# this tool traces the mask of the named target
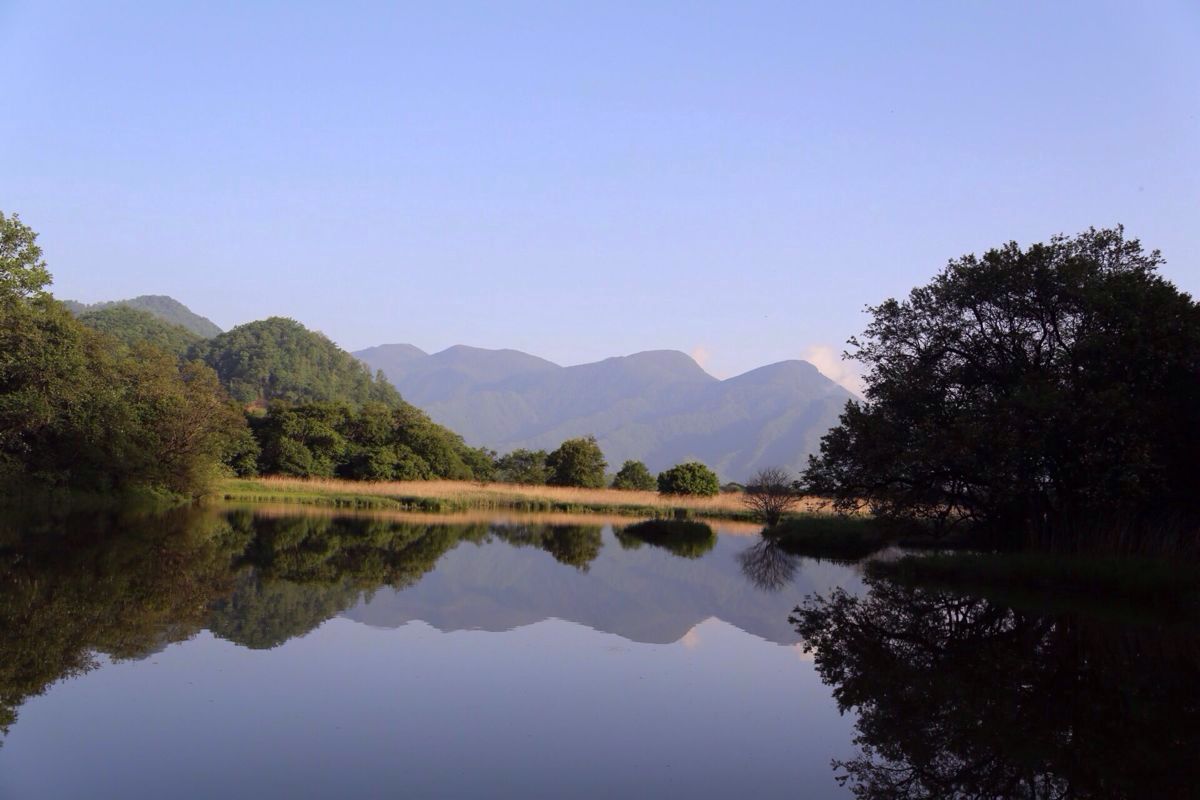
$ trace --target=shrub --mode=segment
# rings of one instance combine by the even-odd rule
[[[659,474],[657,480],[658,491],[662,494],[673,495],[713,496],[719,493],[720,487],[719,479],[713,471],[700,462],[692,461],[677,465]]]
[[[626,460],[612,482],[612,488],[624,490],[634,490],[653,491],[656,487],[655,479],[643,462],[635,460]]]

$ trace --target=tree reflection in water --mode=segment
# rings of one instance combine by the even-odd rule
[[[773,592],[778,591],[792,582],[799,563],[798,557],[782,550],[774,540],[763,538],[737,555],[744,575],[758,588]]]
[[[828,597],[810,597],[791,617],[841,709],[857,711],[857,758],[833,763],[839,779],[864,798],[1136,798],[1195,797],[1200,778],[1200,639],[1195,632],[1153,623],[1134,627],[1076,614],[1043,615],[1020,612],[982,599],[868,579],[869,594],[859,599],[837,589]]]

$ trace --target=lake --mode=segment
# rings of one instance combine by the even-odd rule
[[[1030,611],[975,597],[864,580],[860,567],[784,554],[747,529],[721,523],[648,526],[586,518],[491,517],[456,520],[406,515],[338,515],[318,511],[218,509],[153,516],[103,514],[57,520],[9,520],[1,530],[0,798],[417,797],[849,797],[856,788],[867,797],[1193,797],[1200,782],[1200,640],[1193,626],[1078,610]],[[818,647],[806,653],[798,624]]]

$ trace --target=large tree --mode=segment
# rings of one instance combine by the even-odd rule
[[[607,465],[602,452],[594,436],[587,436],[564,441],[558,448],[547,456],[546,465],[549,473],[547,483],[558,486],[571,486],[589,488],[602,488],[605,484],[605,472]]]
[[[887,516],[986,523],[1003,531],[1034,536],[1045,543],[1074,545],[1103,534],[1126,545],[1146,543],[1132,534],[1152,528],[1182,532],[1200,508],[1200,306],[1156,273],[1163,259],[1117,228],[1056,237],[1023,250],[1015,243],[954,260],[927,285],[914,289],[905,301],[891,299],[868,310],[874,316],[863,337],[850,340],[853,357],[867,366],[863,403],[851,401],[804,474],[809,490],[830,495],[841,509],[864,504]]]

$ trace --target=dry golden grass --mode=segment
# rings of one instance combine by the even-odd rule
[[[447,513],[435,513],[378,509],[344,508],[325,506],[302,506],[292,503],[235,503],[223,503],[221,508],[245,508],[256,516],[270,518],[290,518],[300,515],[326,518],[357,517],[423,525],[466,525],[484,523],[543,525],[607,525],[622,526],[631,524],[631,517],[600,512],[588,513],[539,512],[530,513],[504,510],[475,510]],[[713,526],[718,532],[736,535],[758,535],[762,529],[762,524],[735,520],[722,519],[714,521]]]
[[[302,497],[376,497],[400,500],[423,499],[444,501],[454,510],[522,508],[538,506],[595,511],[610,509],[615,513],[628,513],[635,509],[653,509],[666,515],[680,509],[699,516],[746,518],[750,516],[739,493],[723,493],[712,497],[666,496],[647,491],[520,485],[441,480],[393,482],[365,482],[334,479],[309,479],[278,477],[264,477],[250,480],[228,482],[226,498],[232,500],[275,499],[286,502],[290,494],[298,500]],[[793,511],[816,513],[823,510],[821,500],[806,497]],[[256,490],[266,496],[255,497]]]

